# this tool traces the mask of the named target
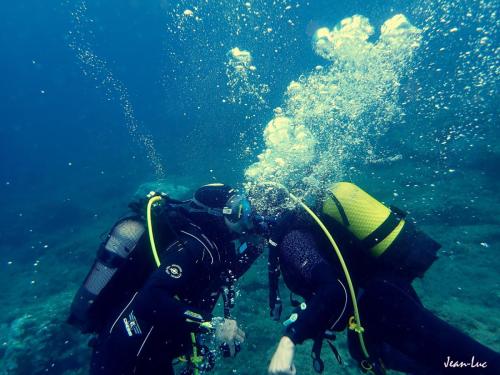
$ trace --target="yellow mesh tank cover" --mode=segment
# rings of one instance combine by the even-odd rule
[[[323,213],[332,218],[341,224],[346,225],[346,218],[348,223],[347,229],[360,240],[364,239],[377,229],[388,218],[391,213],[390,209],[361,189],[352,183],[344,182],[339,182],[333,184],[330,188],[323,205]],[[383,240],[371,249],[374,256],[379,256],[386,250],[395,239],[404,225],[403,219],[396,228]]]

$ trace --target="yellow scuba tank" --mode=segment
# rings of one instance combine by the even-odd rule
[[[377,257],[385,252],[399,235],[405,224],[404,218],[399,214],[392,211],[387,207],[354,184],[346,182],[335,183],[329,188],[328,193],[323,205],[323,213],[344,226],[369,249],[372,256]]]
[[[440,245],[415,227],[412,223],[405,220],[405,213],[394,207],[389,208],[354,184],[346,182],[339,182],[331,185],[327,192],[322,208],[322,214],[326,222],[332,222],[342,226],[360,241],[363,249],[372,257],[412,278],[417,276],[421,277],[437,257],[436,253]]]

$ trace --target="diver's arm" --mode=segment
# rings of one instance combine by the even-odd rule
[[[311,234],[303,230],[292,230],[287,233],[279,245],[280,257],[280,262],[286,281],[291,283],[289,287],[294,285],[304,293],[308,304],[301,304],[301,309],[292,316],[273,356],[268,371],[269,375],[290,375],[296,373],[293,364],[293,360],[295,345],[301,343],[308,338],[315,339],[322,336],[325,331],[340,321],[347,306],[346,292],[337,278],[335,269],[321,257],[316,242]]]
[[[238,326],[236,321],[231,319],[225,319],[214,326],[209,323],[213,317],[209,312],[194,308],[177,297],[178,292],[191,288],[205,288],[210,279],[218,275],[211,274],[214,270],[211,257],[206,253],[203,245],[195,241],[191,241],[186,245],[176,249],[162,258],[162,264],[150,277],[144,288],[137,297],[136,310],[137,317],[148,321],[157,328],[174,333],[205,332],[211,328],[215,328],[215,335],[218,341],[227,343],[231,357],[236,353],[235,342],[243,343],[245,339],[245,334]]]
[[[330,265],[325,262],[317,265],[312,272],[313,276],[313,288],[312,297],[308,300],[306,304],[301,306],[301,310],[297,312],[297,319],[286,327],[285,336],[289,337],[295,344],[299,344],[308,339],[314,339],[323,334],[324,331],[334,329],[336,325],[340,324],[344,329],[345,324],[341,324],[345,321],[345,313],[348,307],[348,295],[345,287],[342,281],[336,277],[336,274]]]
[[[313,272],[319,275],[318,279],[324,279],[325,284],[319,286],[306,306],[302,305],[303,309],[296,313],[296,320],[292,323],[288,325],[271,360],[268,370],[268,375],[294,375],[296,372],[293,361],[296,344],[300,344],[307,339],[314,339],[321,336],[323,332],[330,328],[332,316],[336,316],[341,319],[347,303],[347,297],[339,283],[339,280],[332,278],[331,274],[332,270],[328,267],[323,268],[318,265]]]
[[[203,323],[211,319],[211,315],[207,312],[194,308],[178,298],[177,294],[189,288],[205,287],[211,270],[209,261],[210,257],[205,256],[203,246],[192,241],[181,247],[173,249],[163,258],[160,266],[149,278],[137,297],[136,312],[139,317],[150,322],[159,328],[170,329],[189,332],[203,330]]]

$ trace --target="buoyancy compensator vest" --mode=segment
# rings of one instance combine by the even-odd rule
[[[120,306],[142,287],[148,276],[157,269],[149,242],[145,217],[145,205],[135,202],[129,206],[136,212],[118,221],[110,231],[98,249],[93,265],[76,294],[71,305],[68,323],[74,325],[84,333],[99,332],[105,325],[116,308]],[[153,212],[155,219],[155,230],[159,244],[164,248],[177,237],[176,230],[183,226],[183,220],[176,220],[178,214],[173,206],[166,204],[157,206]]]
[[[416,277],[421,277],[437,258],[437,251],[442,246],[424,233],[416,228],[412,222],[407,220],[404,212],[393,206],[387,207],[354,184],[346,182],[339,182],[331,185],[326,194],[322,207],[322,218],[327,226],[340,225],[354,236],[367,256],[375,261],[374,267],[381,266],[391,271],[396,272],[410,280]]]

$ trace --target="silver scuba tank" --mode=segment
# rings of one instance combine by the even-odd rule
[[[127,218],[118,222],[112,229],[105,240],[100,247],[93,265],[84,282],[77,292],[71,306],[71,311],[68,323],[77,326],[84,333],[93,332],[95,323],[91,316],[91,312],[93,305],[96,300],[112,279],[116,273],[134,250],[145,231],[145,225],[139,221],[133,218]]]

